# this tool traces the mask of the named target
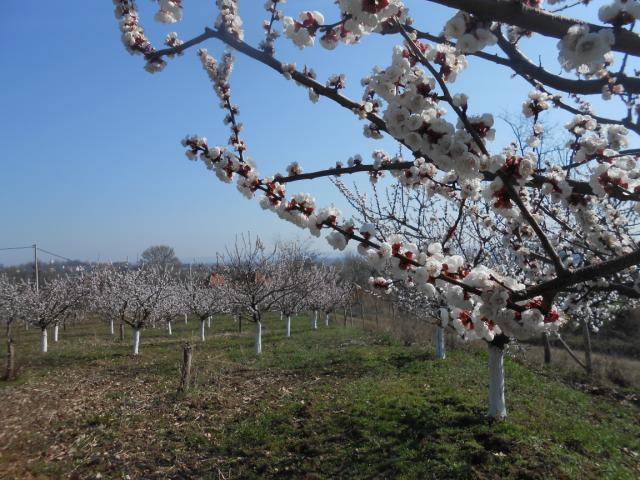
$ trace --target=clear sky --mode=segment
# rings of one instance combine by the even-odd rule
[[[2,84],[0,91],[0,248],[38,243],[44,248],[80,260],[133,259],[151,244],[171,244],[182,259],[202,260],[215,255],[239,233],[250,231],[268,240],[293,236],[308,238],[295,227],[260,209],[258,202],[245,200],[232,185],[222,184],[200,164],[188,162],[179,141],[188,133],[204,134],[211,144],[225,144],[228,136],[214,92],[193,50],[170,62],[164,72],[152,76],[143,70],[143,58],[131,56],[123,49],[111,1],[68,0],[64,2],[3,0],[3,14],[0,20],[0,68]],[[362,122],[325,99],[314,105],[307,100],[307,92],[259,64],[238,54],[232,81],[234,102],[239,104],[250,154],[263,174],[279,172],[292,161],[299,161],[305,170],[331,166],[359,152],[367,159],[374,148],[398,149],[392,141],[369,141],[362,136]],[[277,59],[313,67],[321,80],[333,73],[347,73],[348,95],[360,98],[359,82],[374,64],[388,65],[393,44],[399,43],[398,38],[370,36],[357,46],[340,46],[333,53],[317,47],[301,51],[284,38],[277,43]],[[471,66],[452,88],[470,94],[473,113],[518,113],[528,89],[520,80],[511,80],[508,72],[471,58]],[[150,0],[138,0],[144,25],[156,46],[173,29],[184,39],[192,38],[214,22],[216,14],[213,0],[186,0],[184,21],[174,26],[160,25],[151,20],[156,7]],[[262,36],[263,0],[240,1],[248,42],[256,46]],[[420,26],[436,34],[452,12],[440,7],[425,8],[425,1],[408,1]],[[310,191],[321,205],[343,205],[329,180],[291,186],[289,191]],[[321,9],[329,21],[338,13],[331,1],[296,1],[286,3],[285,12],[292,16],[305,9]],[[0,252],[0,263],[9,264],[31,259],[29,251],[18,253]],[[205,46],[218,57],[224,48],[219,42],[212,40]],[[495,149],[510,139],[501,124]],[[555,59],[554,41],[538,52]],[[323,241],[315,241],[318,248],[327,249]]]

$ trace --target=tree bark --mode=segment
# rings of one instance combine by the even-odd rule
[[[183,361],[181,369],[180,382],[177,391],[180,394],[184,394],[188,390],[190,383],[191,370],[193,351],[193,347],[188,343],[186,343],[183,348]]]
[[[48,335],[46,327],[42,329],[41,340],[41,352],[43,353],[47,353],[48,351]]]
[[[110,335],[114,336],[115,334],[114,326],[114,322],[113,319],[110,319],[109,321],[109,325]]]
[[[54,341],[56,344],[59,340],[59,325],[57,322],[54,326]]]
[[[504,378],[503,349],[489,343],[489,417],[498,419],[505,418],[507,414],[504,389]]]
[[[120,341],[124,341],[125,339],[125,327],[124,323],[120,323]]]
[[[207,319],[207,328],[211,329],[211,316],[208,316]]]
[[[188,316],[185,312],[184,317],[184,323],[187,324],[188,324]]]
[[[347,325],[347,310],[345,306],[343,310],[344,323],[344,327],[348,326]]]
[[[287,315],[286,322],[286,337],[290,337],[291,335],[291,319],[290,315]]]
[[[592,351],[591,346],[589,326],[587,321],[583,319],[583,337],[584,345],[585,363],[586,371],[589,376],[593,374],[592,359]]]
[[[172,334],[172,326],[171,321],[169,321],[167,322],[168,330],[168,335],[171,336]]]
[[[550,345],[549,336],[547,332],[542,333],[542,339],[544,350],[544,364],[547,365],[551,363],[551,350]]]
[[[328,313],[326,313],[325,320],[325,326],[328,327],[329,327],[329,323],[330,317],[329,319],[330,314]]]
[[[134,328],[133,350],[133,355],[137,355],[139,354],[140,334],[140,328]]]
[[[256,321],[255,344],[255,351],[257,355],[261,355],[262,353],[262,326],[260,321]]]
[[[242,333],[242,315],[238,315],[238,328],[239,333]]]
[[[13,380],[15,377],[15,354],[14,343],[11,337],[9,337],[7,343],[7,354],[5,372],[3,379],[7,381]]]
[[[446,357],[444,337],[445,337],[444,332],[444,327],[440,326],[437,326],[435,334],[436,353],[436,357],[440,360],[444,360]]]
[[[205,337],[205,320],[203,319],[201,319],[200,329],[200,333],[201,341],[204,342],[205,342],[206,338]]]

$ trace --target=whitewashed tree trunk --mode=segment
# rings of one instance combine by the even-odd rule
[[[188,322],[188,316],[185,312],[184,317],[184,323],[187,324]]]
[[[444,336],[444,327],[437,325],[435,342],[436,346],[436,356],[440,361],[446,358]]]
[[[211,316],[208,316],[207,321],[207,326],[210,330],[211,326]]]
[[[54,341],[56,344],[59,340],[59,325],[56,323],[54,326]]]
[[[172,326],[171,321],[169,321],[167,322],[168,330],[168,335],[172,336]]]
[[[205,337],[205,320],[203,319],[201,320],[200,329],[201,341],[204,342],[205,342],[206,338]]]
[[[255,351],[257,355],[261,355],[262,351],[262,326],[260,321],[258,321],[254,323],[256,323],[255,344]]]
[[[290,337],[291,335],[291,319],[290,315],[288,315],[286,321],[286,337]]]
[[[318,326],[318,311],[316,310],[314,310],[313,315],[313,329],[316,330],[317,330]]]
[[[134,328],[133,350],[133,355],[137,355],[139,354],[140,334],[140,328]]]
[[[42,331],[41,340],[41,352],[43,353],[47,353],[48,351],[48,336],[47,329],[43,327]]]
[[[280,315],[280,320],[283,320],[283,313],[281,310]]]
[[[507,416],[506,403],[505,405],[504,381],[503,349],[490,344],[489,349],[489,417],[496,418],[503,418]]]
[[[325,320],[325,326],[328,327],[329,325],[329,313],[326,313]]]
[[[112,319],[110,319],[109,323],[110,331],[110,335],[114,336],[115,335],[114,324],[114,320]]]

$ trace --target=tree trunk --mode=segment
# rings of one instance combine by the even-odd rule
[[[326,313],[325,318],[325,326],[328,327],[329,327],[329,323],[330,317],[329,319],[330,314],[328,313]]]
[[[203,319],[201,319],[200,330],[201,341],[204,342],[205,342],[205,320]]]
[[[551,363],[551,350],[550,345],[549,336],[547,332],[542,333],[542,339],[544,350],[544,364],[547,365]]]
[[[591,346],[589,326],[587,321],[583,319],[583,338],[584,344],[585,364],[587,373],[589,376],[593,374],[592,361],[592,351]]]
[[[168,335],[171,336],[172,334],[172,326],[171,321],[169,321],[167,322],[168,330]]]
[[[140,334],[140,328],[134,328],[133,352],[133,355],[137,355],[139,354]]]
[[[207,319],[207,328],[211,329],[211,316],[208,316]]]
[[[284,312],[280,311],[280,320],[283,320],[283,313]]]
[[[260,321],[256,321],[255,346],[255,351],[257,355],[261,355],[262,353],[262,326]]]
[[[238,328],[239,333],[242,333],[242,315],[238,315]]]
[[[505,418],[507,415],[504,390],[504,373],[503,356],[504,350],[489,343],[489,417],[494,418]]]
[[[349,312],[350,324],[352,328],[354,325],[353,308],[351,304],[349,307]]]
[[[184,323],[187,324],[188,324],[188,316],[185,312],[184,317]]]
[[[181,369],[180,382],[177,390],[179,394],[184,394],[188,390],[190,382],[193,348],[189,343],[186,343],[183,348],[183,361]]]
[[[67,327],[67,322],[66,318],[65,318],[62,323],[64,333],[65,331],[66,333]]]
[[[316,310],[314,310],[313,315],[313,329],[316,330],[318,329],[318,311]]]
[[[446,357],[444,337],[445,337],[444,332],[444,327],[440,326],[437,326],[436,331],[436,336],[435,340],[436,348],[436,357],[440,360],[444,360]]]
[[[114,336],[115,334],[114,326],[114,322],[113,319],[110,319],[109,324],[110,335]]]
[[[361,312],[362,325],[363,329],[365,328],[365,324],[364,307],[364,302],[362,299],[360,302],[360,314]]]
[[[125,327],[124,323],[120,323],[120,328],[119,326],[120,332],[120,341],[124,341],[125,339]]]
[[[43,353],[47,353],[48,351],[48,335],[46,327],[42,328],[41,341],[41,352]]]
[[[347,325],[347,310],[345,306],[343,310],[344,323],[344,327],[348,326]]]
[[[291,335],[291,319],[290,315],[287,315],[286,322],[286,337],[290,337]]]
[[[59,325],[57,322],[54,326],[54,341],[56,344],[59,340]]]
[[[7,343],[7,354],[5,372],[3,379],[9,381],[15,379],[15,352],[14,345],[13,341],[11,337],[9,337]]]

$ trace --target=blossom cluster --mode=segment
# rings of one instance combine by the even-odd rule
[[[588,25],[580,24],[570,27],[566,34],[558,43],[559,54],[558,59],[560,63],[566,71],[570,71],[575,70],[579,73],[586,75],[593,75],[597,73],[613,63],[613,55],[611,51],[611,47],[615,40],[613,31],[610,29],[601,29],[595,32],[591,32]]]
[[[444,30],[444,36],[448,39],[457,39],[456,47],[460,52],[467,53],[474,53],[483,49],[487,46],[494,45],[497,40],[495,36],[491,31],[491,22],[482,21],[467,13],[459,10],[445,25]]]
[[[121,39],[128,52],[132,54],[140,54],[147,56],[155,52],[155,50],[139,22],[139,15],[132,0],[113,0],[115,7],[115,15],[120,21]],[[163,70],[166,65],[165,61],[161,59],[154,59],[146,62],[145,68],[148,72],[153,73]]]

